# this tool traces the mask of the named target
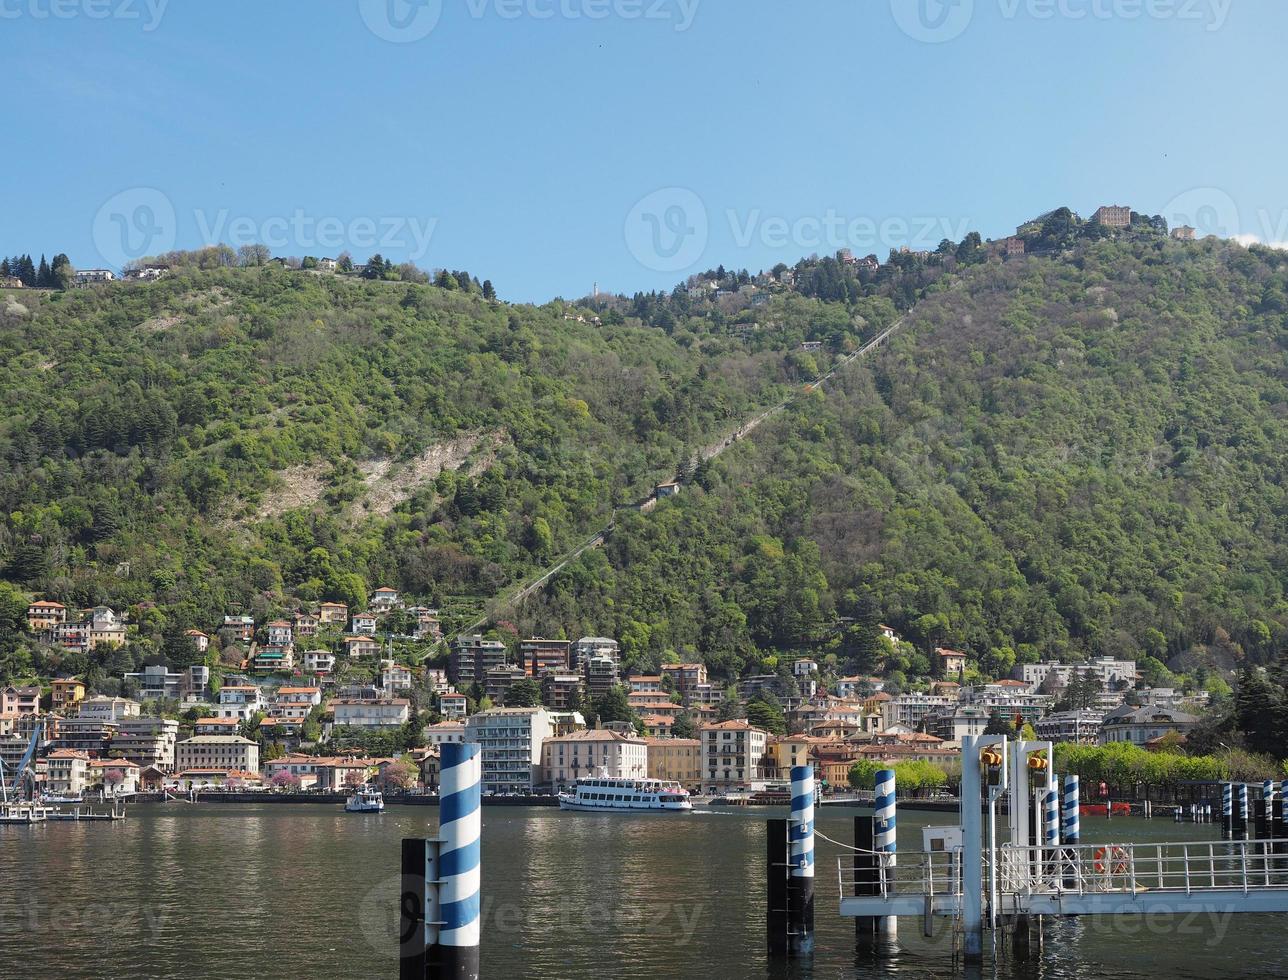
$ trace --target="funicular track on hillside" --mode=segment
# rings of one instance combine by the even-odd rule
[[[779,402],[745,420],[720,440],[700,449],[697,455],[700,460],[709,461],[717,458],[760,427],[763,423],[783,411],[804,396],[816,391],[826,391],[826,386],[841,373],[879,347],[904,326],[905,322],[915,309],[915,305],[862,347],[839,359],[829,370],[808,384],[791,392]],[[630,512],[647,512],[658,501],[655,491],[636,503],[615,508],[613,521],[558,558],[538,575],[520,584],[509,593],[495,598],[487,614],[445,637],[449,642],[458,636],[476,631],[492,621],[501,610],[517,607],[538,592],[570,564],[590,549],[601,546],[615,527],[617,515]],[[678,473],[673,476],[674,483],[683,483],[683,475]]]

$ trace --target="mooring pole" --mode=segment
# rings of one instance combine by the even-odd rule
[[[1222,783],[1222,838],[1226,840],[1233,840],[1234,832],[1233,799],[1233,785],[1229,783]]]
[[[874,816],[876,841],[875,850],[881,853],[879,858],[888,887],[893,884],[896,871],[897,857],[896,775],[893,769],[878,770],[875,777]],[[880,917],[877,929],[888,938],[893,938],[897,933],[897,916]]]
[[[439,910],[438,895],[438,840],[403,839],[401,851],[400,946],[400,980],[426,980],[430,949],[437,943]]]
[[[875,840],[874,817],[870,815],[861,815],[854,818],[855,877],[854,882],[855,897],[875,896],[880,892],[877,866],[878,858],[871,852],[875,852]],[[859,947],[866,952],[874,948],[877,929],[877,917],[859,915],[856,919],[856,940]]]
[[[788,822],[780,818],[766,820],[766,898],[767,951],[771,957],[782,957],[788,955],[789,912],[788,877],[789,850],[788,845]]]
[[[439,858],[441,928],[430,958],[430,976],[436,980],[478,980],[480,968],[481,814],[481,746],[476,743],[444,743],[441,747]]]
[[[791,767],[791,813],[788,831],[790,871],[788,886],[789,956],[810,956],[814,949],[814,820],[815,786],[813,768],[807,765]]]
[[[1236,839],[1242,840],[1247,839],[1249,823],[1248,788],[1247,783],[1239,783],[1235,788],[1236,798],[1234,834]]]
[[[982,802],[982,768],[976,736],[966,736],[962,742],[961,814],[963,833],[963,876],[962,893],[964,962],[970,966],[983,963],[983,876],[981,820]]]

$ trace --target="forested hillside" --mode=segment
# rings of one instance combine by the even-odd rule
[[[937,644],[964,649],[986,675],[1001,676],[1019,662],[1049,656],[1113,655],[1141,659],[1151,680],[1168,682],[1167,667],[1202,683],[1208,669],[1269,662],[1288,642],[1285,476],[1288,468],[1288,256],[1217,242],[1178,244],[1158,237],[1090,243],[1055,257],[988,263],[965,270],[958,288],[927,297],[885,352],[854,367],[826,394],[817,391],[731,453],[696,473],[696,486],[652,515],[623,522],[604,551],[586,555],[529,614],[523,629],[609,630],[647,661],[673,650],[737,671],[781,667],[778,651],[810,649],[840,669],[926,673],[925,652]],[[912,642],[893,655],[876,638],[877,621],[890,623]]]
[[[478,617],[495,595],[533,575],[676,471],[690,477],[682,493],[647,514],[619,513],[604,548],[590,550],[502,624],[502,635],[614,635],[632,665],[701,658],[725,677],[778,668],[796,650],[822,657],[830,669],[924,675],[935,644],[964,649],[980,673],[1000,677],[1020,661],[1105,654],[1140,658],[1154,681],[1271,661],[1288,643],[1284,477],[1288,405],[1288,256],[1222,242],[1176,243],[1149,226],[1117,237],[1034,238],[1045,254],[1003,261],[975,237],[928,257],[898,256],[874,274],[825,258],[757,277],[720,271],[677,293],[530,307],[499,303],[478,289],[352,278],[266,266],[244,269],[178,268],[156,283],[13,295],[0,304],[0,615],[0,673],[8,678],[63,667],[115,675],[157,655],[192,660],[183,629],[210,628],[231,608],[265,618],[331,598],[362,608],[372,588],[387,584],[442,610],[449,631]],[[17,633],[30,595],[130,611],[132,640],[106,664],[57,664]],[[805,386],[912,305],[905,327],[881,352],[848,368],[822,391]],[[790,407],[714,461],[693,467],[697,452],[794,390]],[[893,651],[875,638],[882,621],[911,641]]]
[[[165,648],[176,660],[189,654],[182,630],[211,627],[231,607],[262,616],[326,598],[363,608],[370,589],[389,582],[446,612],[445,626],[477,615],[496,592],[607,522],[615,505],[639,499],[704,445],[818,370],[815,357],[800,365],[787,351],[818,321],[850,347],[894,316],[889,302],[871,300],[868,321],[802,296],[778,297],[757,350],[697,321],[666,331],[555,302],[540,308],[497,304],[479,291],[321,275],[266,266],[244,269],[179,268],[159,282],[55,293],[11,293],[0,307],[0,513],[0,569],[11,586],[79,608],[101,603],[132,612],[138,635],[112,671]],[[12,588],[8,607],[22,604]]]

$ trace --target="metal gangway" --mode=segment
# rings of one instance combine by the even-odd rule
[[[966,962],[981,962],[984,926],[997,930],[1003,923],[1048,915],[1072,916],[1159,913],[1288,913],[1288,843],[1277,815],[1278,838],[1164,842],[1081,843],[1077,778],[1070,776],[1062,815],[1051,742],[1011,741],[993,736],[963,739],[961,826],[926,829],[926,850],[897,852],[891,833],[880,834],[885,821],[893,828],[894,785],[888,786],[888,817],[883,817],[878,802],[873,847],[856,846],[836,861],[841,915],[885,921],[898,916],[922,916],[929,932],[936,917],[950,917],[963,935]],[[999,802],[1005,801],[1009,840],[998,842]],[[1268,811],[1276,794],[1268,781],[1264,803]],[[1274,813],[1287,815],[1280,795]]]

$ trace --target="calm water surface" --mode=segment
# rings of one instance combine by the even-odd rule
[[[361,978],[395,976],[399,839],[435,833],[436,809],[392,807],[382,815],[346,815],[338,805],[170,805],[135,806],[125,823],[0,827],[0,971],[3,977]],[[922,937],[920,920],[901,920],[898,949],[882,961],[855,958],[852,921],[837,916],[836,847],[818,841],[817,952],[810,966],[770,967],[764,955],[764,818],[785,815],[766,809],[670,815],[584,815],[549,809],[484,809],[484,977],[488,978],[780,978],[957,977],[946,921],[931,940]],[[1005,959],[988,965],[983,976],[1061,980],[1086,977],[1129,978],[1288,977],[1288,921],[1279,916],[1206,916],[1063,920],[1050,925],[1041,959],[1020,966]],[[1218,828],[1157,821],[1083,821],[1086,841],[1211,839]],[[946,815],[901,812],[900,848],[919,848],[922,825],[949,822]],[[850,840],[853,811],[825,808],[818,822],[819,831],[841,842]]]

